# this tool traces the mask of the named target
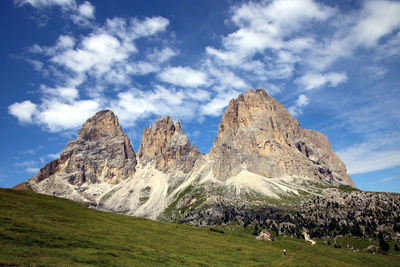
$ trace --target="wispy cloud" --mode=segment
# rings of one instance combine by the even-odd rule
[[[367,141],[363,143],[351,146],[343,150],[337,152],[338,156],[345,162],[349,174],[355,174],[366,173],[391,168],[400,165],[400,148],[395,146],[398,144],[398,137],[383,136],[379,139],[375,139]]]
[[[17,171],[22,171],[30,174],[34,174],[38,172],[39,171],[38,162],[37,162],[33,160],[28,160],[26,161],[18,162],[14,164],[14,167],[17,168]]]
[[[89,1],[85,1],[80,5],[74,0],[14,0],[14,4],[18,7],[29,6],[34,8],[40,11],[51,8],[55,7],[59,7],[63,13],[68,15],[68,16],[76,25],[83,26],[92,26],[92,21],[95,17],[95,8]]]
[[[388,177],[377,180],[369,183],[371,185],[379,184],[391,181],[397,179],[397,177],[395,176],[390,176],[392,177]]]

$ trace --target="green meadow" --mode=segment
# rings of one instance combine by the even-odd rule
[[[246,231],[233,231],[226,229],[222,231],[210,231],[210,227],[195,227],[170,223],[165,223],[139,218],[93,210],[72,201],[25,191],[16,191],[0,188],[0,266],[85,266],[89,265],[102,266],[162,266],[166,265],[181,266],[400,266],[400,254],[394,252],[392,243],[388,254],[370,254],[361,249],[355,252],[346,248],[337,249],[323,244],[320,240],[313,246],[303,240],[280,236],[273,242],[259,241]],[[354,240],[339,240],[344,243],[353,243]],[[283,255],[282,250],[287,249],[287,256]],[[362,245],[369,245],[366,240]]]

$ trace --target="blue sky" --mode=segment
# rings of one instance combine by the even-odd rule
[[[349,173],[358,188],[366,190],[400,192],[400,1],[323,1],[301,0],[249,1],[191,1],[105,1],[55,0],[6,0],[0,2],[1,55],[1,134],[0,187],[10,187],[28,179],[43,165],[56,157],[70,139],[75,138],[81,124],[98,110],[111,109],[118,115],[121,124],[137,151],[143,130],[159,117],[169,115],[181,121],[183,130],[202,153],[207,153],[211,146],[222,114],[230,99],[250,88],[264,88],[291,112],[304,128],[314,129],[326,134],[333,148],[346,164]]]

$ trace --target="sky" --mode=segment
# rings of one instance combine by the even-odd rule
[[[76,137],[82,122],[104,108],[114,110],[137,152],[144,127],[148,127],[159,117],[169,115],[180,121],[184,132],[203,154],[208,152],[216,135],[219,121],[230,100],[249,89],[263,88],[285,106],[304,128],[320,131],[327,136],[334,150],[345,163],[349,174],[359,189],[374,191],[400,192],[400,1],[353,1],[279,0],[263,1],[207,0],[93,1],[69,0],[5,0],[0,2],[0,32],[3,40],[0,44],[1,130],[0,187],[11,187],[30,178],[45,164],[57,157],[68,141]]]

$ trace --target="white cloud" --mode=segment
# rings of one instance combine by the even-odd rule
[[[118,94],[118,98],[112,102],[110,107],[118,116],[121,122],[125,125],[130,126],[134,125],[135,121],[153,115],[161,116],[168,115],[180,118],[192,118],[198,110],[198,100],[193,98],[193,95],[186,94],[181,90],[167,89],[161,86],[156,86],[155,90],[148,91],[132,90]]]
[[[95,114],[100,108],[100,103],[95,100],[81,100],[75,101],[71,103],[66,103],[60,102],[55,99],[43,102],[40,107],[41,111],[36,115],[38,121],[36,123],[43,125],[51,132],[57,132],[78,127],[87,119]]]
[[[79,5],[77,4],[76,0],[14,0],[14,4],[18,7],[23,7],[21,6],[29,5],[34,8],[41,10],[48,8],[55,7],[55,6],[60,7],[62,12],[68,16],[76,25],[81,26],[90,26],[92,25],[90,20],[94,19],[94,12],[95,8],[90,2],[86,1]]]
[[[347,75],[344,73],[329,72],[331,73],[322,74],[316,73],[310,73],[305,75],[301,77],[296,80],[297,83],[304,87],[304,90],[310,90],[319,88],[324,86],[327,85],[331,87],[335,87],[347,81]]]
[[[390,176],[392,177],[387,177],[374,181],[369,183],[370,185],[379,184],[391,181],[397,179],[397,177],[395,176]]]
[[[390,38],[400,27],[400,3],[393,1],[370,0],[362,2],[363,5],[358,12],[351,13],[347,16],[342,15],[338,17],[337,29],[334,33],[318,44],[316,46],[306,60],[308,65],[318,70],[324,70],[331,66],[333,62],[343,57],[350,57],[354,55],[355,50],[359,48],[368,49],[375,49],[375,51],[370,50],[371,56],[375,54],[380,55],[374,51],[383,52],[382,55],[389,56],[393,51],[396,55],[400,53],[399,47],[400,41],[398,40],[391,44],[388,44],[397,37]],[[386,37],[388,40],[383,41]]]
[[[169,59],[178,54],[176,50],[160,45],[154,45],[149,56],[142,55],[138,60],[138,51],[135,42],[138,38],[146,38],[165,30],[169,23],[167,19],[160,17],[148,17],[141,20],[134,18],[127,19],[115,18],[107,21],[103,27],[94,27],[91,33],[76,38],[70,35],[60,35],[53,46],[44,46],[34,45],[29,50],[34,56],[40,56],[49,59],[39,67],[45,73],[51,73],[56,80],[56,84],[53,88],[42,84],[39,91],[42,95],[41,103],[37,104],[27,101],[10,105],[9,113],[18,118],[20,121],[44,126],[49,131],[56,132],[79,127],[81,123],[101,108],[106,108],[116,103],[122,103],[121,111],[130,105],[120,99],[125,93],[121,93],[116,99],[105,95],[105,91],[117,85],[123,86],[121,91],[128,94],[130,85],[134,76],[158,72],[163,65],[168,63]],[[163,111],[155,111],[159,107],[189,115],[189,107],[179,107],[181,96],[189,97],[182,92],[158,88],[150,94],[145,94],[149,99],[145,113],[163,113]],[[204,74],[185,68],[183,73],[192,75],[186,79],[193,79],[183,84],[203,84]],[[89,2],[84,2],[85,8],[89,8]],[[167,103],[158,106],[158,101]],[[155,105],[153,109],[148,105]],[[134,122],[134,116],[130,119]],[[206,97],[200,94],[199,97]]]
[[[78,7],[79,13],[82,16],[88,18],[94,18],[94,14],[95,8],[90,2],[86,1]]]
[[[72,49],[67,50],[61,54],[54,57],[51,60],[59,65],[64,66],[76,72],[85,72],[92,69],[96,71],[100,75],[105,72],[110,70],[111,66],[115,63],[126,59],[129,52],[136,50],[134,47],[125,47],[114,37],[104,33],[89,36],[82,41],[82,47],[73,51]]]
[[[302,94],[297,98],[297,99],[294,105],[288,108],[288,110],[294,118],[302,114],[302,108],[308,105],[310,102],[309,98],[306,95]]]
[[[55,160],[55,159],[59,158],[59,153],[56,153],[52,154],[47,154],[47,158],[51,160]]]
[[[159,73],[158,77],[161,81],[175,85],[185,87],[196,87],[208,84],[207,83],[207,74],[201,71],[195,70],[189,67],[169,67],[165,69],[160,73]]]
[[[148,17],[141,21],[137,19],[133,19],[131,20],[132,28],[137,37],[137,38],[142,37],[150,36],[156,34],[157,32],[164,31],[169,24],[169,20],[163,17],[158,16],[156,17]]]
[[[178,54],[178,52],[174,50],[169,47],[167,47],[160,50],[156,49],[151,53],[147,55],[148,60],[155,62],[162,63],[167,61]]]
[[[357,23],[354,27],[351,32],[351,36],[356,39],[357,43],[364,46],[369,47],[375,46],[380,39],[390,33],[395,29],[400,27],[400,3],[392,1],[375,1],[368,0],[366,3],[364,8],[362,12],[362,17]]]
[[[66,87],[62,87],[52,88],[42,87],[42,90],[45,95],[46,98],[49,99],[53,100],[57,99],[59,101],[67,103],[70,103],[74,101],[79,97],[79,93],[77,89],[75,88]]]
[[[27,160],[29,161],[18,162],[13,165],[20,170],[21,169],[25,172],[27,173],[34,174],[38,172],[39,171],[38,164],[36,161],[32,160]]]
[[[76,4],[75,0],[14,0],[15,5],[20,6],[26,5],[30,5],[33,7],[37,8],[41,8],[55,6],[70,7],[75,5]]]
[[[223,112],[224,108],[228,105],[230,100],[237,97],[240,93],[240,91],[232,90],[228,90],[230,91],[226,91],[220,92],[209,102],[201,107],[201,114],[205,115],[214,116],[220,116]]]
[[[395,167],[400,165],[400,149],[394,145],[398,142],[398,137],[382,136],[378,139],[375,139],[351,146],[345,149],[338,151],[337,154],[345,163],[349,174],[358,174],[371,172],[385,169]]]
[[[8,109],[9,113],[14,116],[17,117],[18,121],[25,123],[29,123],[32,121],[32,117],[36,110],[36,104],[33,103],[29,100],[28,100],[21,102],[17,102],[9,106]]]
[[[313,21],[324,21],[333,14],[332,9],[318,4],[311,0],[278,0],[270,2],[251,2],[237,6],[233,10],[232,22],[240,29],[223,38],[223,50],[218,50],[212,47],[207,47],[206,52],[222,61],[224,64],[239,66],[248,61],[257,53],[262,53],[267,49],[279,50],[285,47],[286,43],[290,43],[290,47],[297,44],[290,39],[285,40],[291,33],[295,32],[306,23]],[[308,42],[304,42],[307,38],[300,39],[296,38],[298,46],[302,45],[304,47]]]
[[[302,107],[308,105],[310,101],[309,100],[306,95],[301,94],[298,98],[296,102],[296,105],[300,107]]]

